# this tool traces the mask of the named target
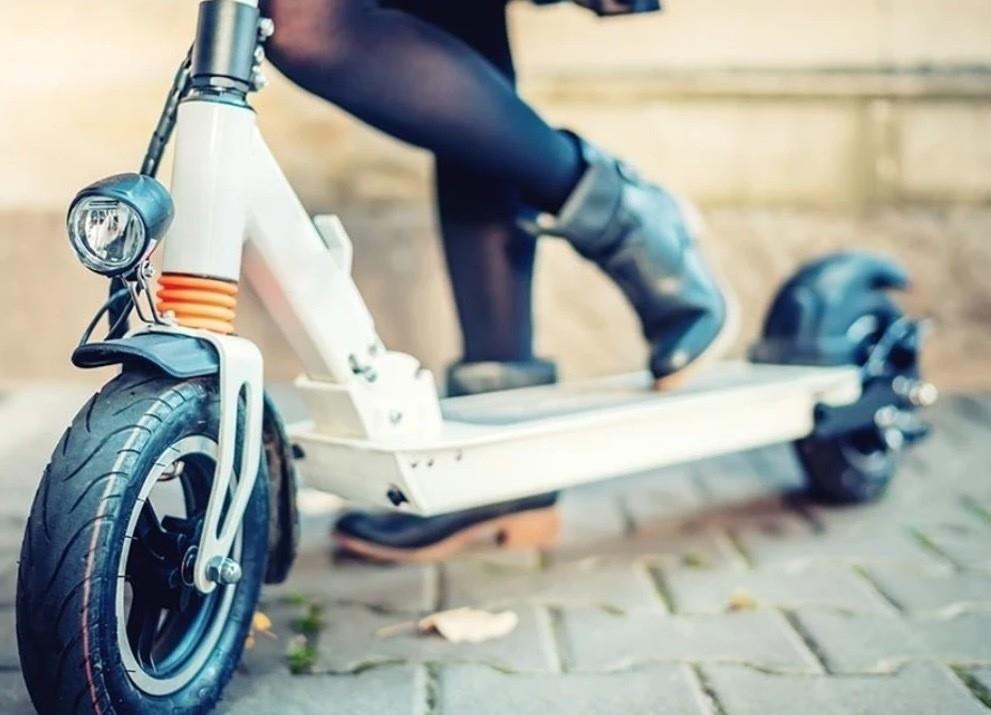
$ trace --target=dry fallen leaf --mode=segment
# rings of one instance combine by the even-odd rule
[[[275,637],[271,630],[272,628],[272,621],[266,614],[260,611],[256,611],[254,614],[251,627],[253,631],[264,633],[274,638]]]
[[[753,596],[746,592],[741,590],[737,590],[730,595],[726,610],[731,611],[752,610],[756,608],[757,604],[756,600]]]
[[[476,643],[505,636],[511,632],[518,624],[518,616],[513,611],[504,611],[495,613],[471,608],[458,608],[432,614],[420,620],[416,627],[423,633],[436,632],[449,641],[455,643],[467,642]]]
[[[272,639],[278,639],[272,630],[272,621],[267,615],[260,611],[256,611],[253,616],[250,629],[245,641],[245,649],[252,650],[256,644],[256,634],[260,634]]]

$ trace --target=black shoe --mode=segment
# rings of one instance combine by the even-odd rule
[[[430,517],[423,517],[397,512],[378,513],[348,512],[337,522],[333,537],[344,551],[375,560],[394,562],[432,562],[446,559],[476,542],[489,540],[509,548],[539,548],[550,545],[558,531],[558,518],[555,506],[558,494],[552,493]]]
[[[733,336],[736,327],[725,296],[696,244],[702,221],[688,207],[662,188],[639,177],[629,166],[607,155],[576,137],[588,168],[557,217],[547,224],[532,227],[533,232],[566,238],[580,254],[598,264],[621,288],[640,318],[644,335],[651,346],[650,369],[660,382],[707,357],[715,356]]]
[[[549,545],[557,534],[559,524],[555,504],[558,496],[556,492],[430,517],[423,517],[397,512],[370,513],[355,511],[344,514],[337,522],[333,536],[342,550],[355,555],[389,562],[425,562],[443,560],[477,541],[491,539],[508,548],[541,548]],[[459,363],[448,370],[448,392],[450,396],[462,396],[494,391],[550,384],[556,382],[556,369],[553,363],[541,360],[504,363],[493,362]]]

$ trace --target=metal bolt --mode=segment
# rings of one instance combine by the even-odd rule
[[[891,427],[896,424],[899,416],[899,410],[893,406],[889,405],[877,410],[874,415],[874,422],[877,427],[881,429],[885,429]]]
[[[356,355],[352,354],[349,357],[349,364],[353,373],[362,377],[369,382],[373,382],[377,379],[378,374],[374,366],[361,364]]]
[[[939,392],[937,388],[932,384],[922,380],[916,380],[901,378],[902,382],[898,382],[894,385],[896,392],[907,400],[912,406],[919,407],[927,407],[931,406],[938,400]]]
[[[256,67],[252,77],[252,85],[255,91],[260,91],[268,85],[268,78]]]
[[[397,486],[391,486],[387,492],[387,498],[393,505],[397,507],[408,501],[406,496]]]
[[[275,23],[271,18],[263,17],[259,19],[258,26],[258,33],[260,38],[264,40],[272,36],[275,31]]]
[[[221,585],[229,585],[237,583],[241,578],[242,574],[242,570],[239,564],[232,559],[218,556],[211,559],[207,566],[206,572],[208,579]]]
[[[898,451],[904,446],[905,438],[900,429],[892,427],[893,428],[884,429],[881,436],[889,450],[894,451]]]
[[[266,56],[264,48],[260,45],[257,45],[254,51],[254,59],[257,66],[264,62]]]

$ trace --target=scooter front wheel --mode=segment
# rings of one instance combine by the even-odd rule
[[[24,677],[34,705],[41,713],[205,713],[213,707],[238,663],[255,608],[265,568],[268,520],[267,478],[263,462],[230,557],[241,566],[241,580],[203,595],[192,584],[191,570],[213,479],[217,449],[219,401],[214,379],[181,380],[128,371],[108,384],[81,410],[56,447],[34,501],[21,552],[16,606],[18,643]]]

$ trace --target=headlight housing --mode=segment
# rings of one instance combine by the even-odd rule
[[[110,177],[90,185],[78,193],[70,206],[67,221],[67,229],[71,245],[82,263],[88,268],[103,275],[112,276],[127,274],[150,255],[171,222],[174,212],[172,200],[167,190],[153,177],[130,173]]]

